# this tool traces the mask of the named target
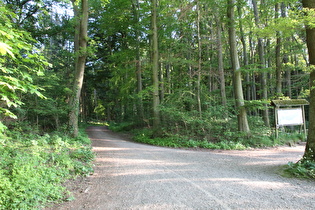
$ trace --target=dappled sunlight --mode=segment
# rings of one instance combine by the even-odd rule
[[[90,138],[92,142],[93,141],[101,141],[106,142],[107,141],[108,142],[112,140],[97,139],[95,138]]]
[[[119,164],[119,166],[129,166],[141,164],[142,165],[150,165],[155,163],[159,163],[161,161],[155,160],[138,159],[134,159],[116,158],[111,158],[105,157],[107,158],[96,158],[97,162],[111,162]]]
[[[163,168],[163,167],[172,166],[181,167],[185,166],[190,165],[190,163],[186,163],[170,162],[166,162],[158,160],[146,159],[139,159],[117,158],[101,157],[97,157],[96,159],[96,163],[101,162],[107,162],[110,164],[114,163],[118,166],[124,168],[132,167],[136,166],[140,166],[142,167],[147,166],[148,168],[146,169],[150,169],[152,167],[159,167]],[[112,151],[119,151],[119,149],[115,150]],[[164,168],[164,172],[166,169]],[[102,151],[106,151],[106,148],[105,150]]]
[[[290,189],[290,186],[291,187],[289,183],[272,181],[265,181],[255,180],[255,178],[250,179],[234,178],[193,178],[190,180],[196,183],[200,183],[201,186],[203,182],[204,183],[211,183],[211,186],[218,186],[216,187],[224,186],[230,186],[235,185],[233,186],[238,186],[239,189],[247,188],[248,189],[258,189],[256,188],[273,190],[280,189]],[[185,182],[185,180],[183,180],[177,177],[178,178],[166,178],[151,180],[151,182],[155,182],[157,184],[162,182],[170,184],[172,183],[179,182]]]
[[[237,183],[239,184],[247,186],[245,187],[253,188],[270,189],[274,190],[275,189],[279,189],[286,188],[290,187],[290,184],[282,182],[267,181],[251,180],[244,180],[240,182]]]
[[[154,159],[120,158],[100,157],[96,159],[96,163],[100,164],[100,162],[106,162],[109,164],[101,167],[108,168],[108,174],[105,176],[114,177],[122,177],[133,176],[135,177],[142,176],[143,181],[155,183],[159,184],[163,183],[168,184],[182,182],[187,182],[188,176],[190,181],[199,185],[203,183],[212,183],[212,186],[223,186],[227,183],[231,183],[228,185],[237,185],[241,188],[246,188],[277,189],[285,188],[290,186],[288,183],[282,182],[259,180],[259,177],[250,177],[238,178],[239,174],[237,173],[233,174],[229,177],[223,177],[227,175],[224,172],[220,173],[213,173],[208,168],[204,168],[210,171],[203,176],[198,174],[199,168],[194,168],[194,163],[188,162],[176,162],[173,160],[163,160]],[[266,162],[252,162],[250,163],[240,163],[240,166],[262,165]],[[116,151],[128,151],[128,149],[122,148],[104,148],[99,151],[105,151],[109,150]],[[113,163],[116,168],[115,172],[111,170]],[[102,174],[94,174],[94,177],[98,177]],[[209,177],[204,176],[209,174]],[[156,177],[160,176],[160,178]]]
[[[93,151],[97,152],[108,151],[124,151],[129,150],[131,149],[125,148],[121,148],[107,147],[93,147]]]
[[[112,176],[134,176],[145,175],[149,175],[160,174],[165,173],[165,171],[160,169],[139,169],[135,170],[137,171],[133,170],[117,173],[114,173],[110,175]]]
[[[229,209],[233,207],[246,208],[249,204],[258,208],[254,209],[266,209],[267,205],[260,205],[261,200],[268,200],[272,195],[281,198],[279,206],[287,207],[287,203],[293,198],[299,197],[297,191],[307,191],[302,195],[306,198],[310,198],[315,195],[314,189],[308,187],[304,188],[299,187],[294,180],[282,177],[277,174],[278,166],[286,164],[289,160],[293,160],[301,155],[302,151],[301,147],[297,148],[276,148],[265,150],[231,151],[216,151],[211,150],[197,151],[168,148],[144,145],[106,135],[103,139],[97,136],[104,134],[98,133],[95,138],[93,150],[97,153],[95,161],[95,172],[89,179],[94,183],[93,187],[101,189],[109,199],[123,199],[128,200],[128,206],[136,210],[139,205],[148,207],[153,206],[168,209],[182,209],[172,207],[181,207],[196,206],[203,202],[203,206],[210,206],[216,209]],[[125,192],[130,192],[126,198]],[[170,198],[170,202],[163,202]]]
[[[90,127],[86,129],[86,131],[90,132],[88,131],[97,132],[109,132],[109,130],[105,127],[101,127],[103,126],[99,127],[93,126],[95,127]]]
[[[269,159],[259,160],[258,162],[258,160],[250,162],[243,163],[244,166],[261,166],[265,165],[266,166],[270,166],[270,162],[272,162],[272,165],[283,165],[287,163],[280,159],[276,159],[276,158],[274,159]],[[288,158],[288,162],[290,160],[294,161],[295,160],[289,159]],[[298,158],[297,160],[299,160]]]

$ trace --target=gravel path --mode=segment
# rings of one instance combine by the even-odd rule
[[[216,151],[206,150],[198,151],[164,148],[134,143],[122,137],[112,133],[103,127],[89,127],[88,132],[93,144],[93,148],[97,155],[95,165],[95,173],[82,182],[77,184],[75,191],[76,200],[64,204],[53,209],[135,209],[243,209],[315,209],[315,182],[296,179],[285,178],[277,174],[279,167],[290,161],[294,162],[299,160],[303,154],[304,146],[274,148],[245,151]]]

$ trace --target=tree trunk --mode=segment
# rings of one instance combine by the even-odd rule
[[[198,71],[197,88],[197,99],[198,107],[199,117],[202,117],[201,97],[201,73],[202,55],[201,37],[200,26],[200,12],[199,1],[197,4],[197,30],[198,48]]]
[[[292,98],[291,79],[291,69],[290,67],[286,67],[286,64],[289,63],[289,57],[288,52],[290,47],[287,43],[291,42],[290,41],[289,37],[288,39],[287,37],[284,46],[284,50],[285,52],[283,58],[283,63],[286,70],[285,73],[285,86],[287,91],[286,94],[289,98]],[[281,16],[282,18],[286,18],[287,17],[286,6],[284,2],[282,2],[281,5]]]
[[[69,126],[71,134],[76,137],[78,134],[78,130],[79,108],[81,91],[83,83],[85,66],[86,59],[87,55],[86,51],[87,45],[87,37],[88,15],[88,0],[81,0],[81,6],[77,0],[72,0],[76,22],[75,33],[75,53],[76,57],[75,62],[75,71],[73,89],[73,94],[69,102],[70,107],[69,120]]]
[[[277,38],[276,43],[275,55],[276,59],[276,93],[278,97],[282,95],[282,72],[281,55],[281,41],[280,32],[277,31],[276,34]],[[275,19],[278,19],[279,7],[279,3],[276,3],[275,10]]]
[[[243,27],[242,16],[242,8],[240,4],[238,4],[237,7],[239,18],[240,37],[240,39],[242,44],[243,58],[243,65],[246,66],[248,65],[248,58],[247,47],[246,43],[245,38]],[[246,73],[246,100],[250,100],[251,98],[251,90],[250,77],[250,73]]]
[[[164,76],[164,63],[160,62],[159,67],[160,65],[159,78],[159,82],[160,86],[159,87],[160,99],[160,103],[163,102],[163,101],[165,97],[165,83],[164,79],[165,81]]]
[[[251,100],[257,100],[257,94],[256,79],[256,75],[257,74],[253,73],[249,76],[251,76],[250,80],[251,92]],[[253,33],[249,33],[249,55],[250,53],[249,59],[249,63],[254,63],[254,50],[252,34]],[[255,112],[256,114],[256,111]]]
[[[139,0],[133,0],[133,7],[135,24],[136,46],[136,68],[137,88],[137,93],[138,95],[141,93],[142,89],[142,68],[141,64],[140,45],[140,17],[139,13],[140,9]],[[144,118],[144,116],[143,103],[142,98],[138,96],[139,97],[137,103],[137,111],[139,120],[142,125]]]
[[[315,161],[315,107],[315,28],[310,26],[307,26],[306,31],[306,38],[309,56],[309,62],[311,70],[310,77],[310,88],[311,92],[310,93],[309,122],[308,134],[306,147],[304,155],[304,159]],[[303,0],[302,3],[303,3],[303,7],[313,9],[315,9],[315,1],[313,0]]]
[[[223,57],[222,40],[222,31],[221,27],[222,27],[221,21],[219,15],[220,14],[216,14],[217,30],[217,44],[218,62],[218,67],[220,83],[220,87],[221,101],[222,105],[225,106],[227,105],[226,91],[225,82],[225,78],[223,61]]]
[[[228,7],[227,12],[229,27],[229,39],[230,51],[233,73],[234,71],[234,89],[236,105],[237,110],[238,126],[238,130],[249,134],[250,132],[249,126],[248,123],[246,110],[244,106],[244,99],[242,85],[242,78],[241,74],[239,61],[238,56],[236,39],[235,24],[234,10],[235,4],[235,0],[228,0]]]
[[[265,59],[264,47],[263,40],[262,38],[258,37],[258,43],[259,63],[259,68],[263,70],[265,67],[266,66]],[[267,84],[267,73],[263,72],[261,74],[261,80],[262,94],[262,98],[263,100],[267,100],[268,95]],[[259,27],[260,29],[260,21],[257,4],[256,0],[252,0],[253,8],[254,9],[255,23],[258,29]],[[269,127],[270,126],[269,119],[268,109],[267,105],[263,105],[265,106],[265,109],[263,111],[263,119],[265,126]]]
[[[157,0],[152,0],[152,17],[151,21],[152,33],[152,71],[153,91],[153,127],[154,129],[158,129],[160,125],[160,117],[159,106],[160,102],[159,95],[159,73],[158,75],[159,69],[159,62],[158,43],[158,39],[157,18]]]

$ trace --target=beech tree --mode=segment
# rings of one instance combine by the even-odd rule
[[[301,28],[294,13],[300,9],[296,1],[290,0],[286,1],[238,0],[225,1],[157,0],[144,1],[136,0],[114,0],[90,1],[89,20],[86,11],[85,0],[72,0],[75,17],[64,17],[57,13],[52,13],[54,6],[61,6],[60,1],[32,0],[19,1],[5,0],[6,7],[18,10],[17,17],[11,18],[15,25],[10,28],[27,30],[34,39],[30,43],[40,46],[51,65],[46,70],[46,81],[32,76],[33,82],[46,88],[47,101],[39,100],[32,95],[17,94],[20,101],[26,104],[23,108],[24,118],[36,124],[43,118],[49,123],[40,125],[49,129],[69,127],[74,136],[77,132],[78,118],[125,122],[136,127],[144,126],[159,128],[162,135],[184,135],[188,138],[194,138],[210,141],[227,138],[236,130],[254,134],[258,124],[270,133],[267,111],[262,111],[265,105],[262,101],[270,100],[279,96],[308,99],[308,76],[305,67],[306,57],[305,34],[296,29]],[[11,30],[4,30],[1,51],[2,66],[8,69],[13,61],[9,59],[11,50],[10,39],[4,39]],[[87,24],[90,20],[88,31],[94,52],[86,66]],[[0,106],[14,113],[14,105],[8,108],[2,101]],[[9,89],[1,88],[2,92],[8,95]],[[260,124],[264,118],[266,127]],[[249,123],[254,128],[249,130]],[[24,55],[24,50],[18,52]]]
[[[152,47],[152,71],[153,91],[153,126],[156,130],[160,125],[160,117],[159,106],[160,102],[159,95],[159,56],[158,41],[157,10],[158,2],[157,0],[153,0],[151,1],[152,5],[151,23],[152,31],[152,37],[151,41]]]
[[[239,131],[246,132],[244,133],[249,133],[250,131],[248,123],[246,109],[244,105],[244,100],[242,84],[242,76],[241,74],[239,61],[237,49],[235,26],[235,0],[229,0],[228,3],[227,13],[229,26],[229,40],[230,52],[233,74],[233,82],[235,98],[236,106],[237,110],[238,126]]]
[[[78,126],[80,102],[80,98],[83,82],[84,75],[85,65],[87,54],[87,44],[88,38],[87,34],[88,20],[88,0],[72,0],[73,7],[74,11],[75,21],[75,31],[74,46],[75,52],[75,66],[73,86],[73,92],[69,103],[70,107],[69,122],[70,131],[74,137],[78,135]]]
[[[306,160],[310,160],[315,161],[315,106],[315,31],[314,22],[307,22],[306,29],[306,40],[308,49],[309,59],[310,71],[311,69],[310,76],[310,95],[309,122],[308,135],[307,140],[307,144],[305,149],[304,158]],[[303,0],[302,3],[303,3],[303,7],[308,10],[308,14],[306,15],[310,15],[313,16],[315,11],[315,1],[313,0]]]
[[[258,44],[259,64],[259,69],[265,70],[263,69],[266,67],[265,56],[264,46],[263,39],[260,37],[258,37]],[[261,80],[262,98],[263,100],[267,100],[268,96],[267,91],[267,74],[266,72],[262,72],[261,75]],[[261,24],[260,21],[259,13],[258,9],[257,2],[256,0],[252,0],[253,7],[254,13],[254,17],[256,26],[259,30]],[[267,105],[265,105],[265,109],[263,111],[263,119],[266,126],[268,127],[270,126],[269,119],[269,115]]]

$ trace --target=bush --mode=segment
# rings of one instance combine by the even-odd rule
[[[305,160],[303,159],[296,163],[289,162],[285,170],[284,171],[286,174],[287,175],[296,177],[301,178],[308,178],[315,179],[315,162],[314,162],[310,160]]]
[[[11,131],[7,132],[5,138],[0,143],[0,201],[0,209],[34,209],[43,207],[49,202],[58,202],[69,198],[69,193],[62,185],[66,180],[78,176],[84,176],[89,175],[93,171],[91,163],[94,157],[89,144],[86,143],[90,142],[82,132],[79,138],[73,139],[61,133],[47,134],[41,136],[35,133],[22,133],[23,128],[16,127]]]
[[[226,106],[219,105],[214,101],[202,105],[203,110],[201,115],[196,109],[195,101],[190,93],[185,92],[171,94],[163,102],[160,106],[161,124],[159,129],[155,130],[148,128],[141,129],[135,131],[134,139],[139,142],[162,146],[177,147],[197,147],[213,149],[242,149],[254,147],[268,147],[277,145],[293,144],[302,139],[301,135],[289,134],[280,135],[280,138],[274,138],[271,128],[266,127],[261,117],[248,115],[248,122],[250,126],[251,133],[249,134],[237,131],[238,129],[237,117],[235,111],[234,103],[230,103]],[[131,131],[136,127],[134,123],[129,122],[127,123],[113,123],[108,127],[114,131]],[[255,102],[248,104],[254,110],[261,108],[262,103]],[[210,96],[208,99],[212,101]]]
[[[218,149],[233,150],[231,149],[243,150],[247,148],[246,146],[239,142],[227,141],[222,141],[214,143],[206,140],[201,141],[197,140],[190,139],[177,135],[166,137],[153,137],[153,131],[150,129],[141,129],[134,132],[133,140],[142,143],[154,145],[167,147],[182,148],[199,148],[214,149]]]
[[[128,131],[132,130],[133,126],[134,128],[134,123],[132,122],[124,122],[120,123],[110,123],[109,128],[111,130],[116,132],[123,131]]]

